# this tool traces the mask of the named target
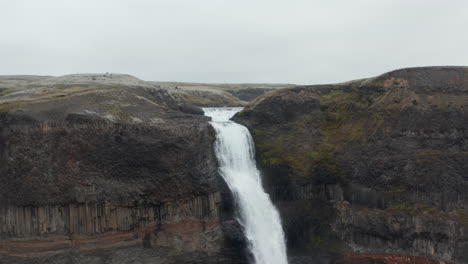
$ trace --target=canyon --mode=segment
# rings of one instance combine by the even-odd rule
[[[424,67],[396,70],[376,77],[337,84],[307,86],[254,84],[232,86],[145,82],[129,75],[95,74],[57,77],[37,76],[1,76],[0,84],[0,263],[247,263],[251,258],[242,227],[236,216],[238,209],[232,193],[219,173],[214,147],[217,134],[199,107],[214,106],[246,106],[232,119],[248,128],[255,143],[257,163],[261,171],[264,188],[279,211],[286,238],[289,263],[468,263],[468,89],[468,67]]]

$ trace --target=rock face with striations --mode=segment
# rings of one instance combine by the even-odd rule
[[[91,263],[95,264],[154,263],[246,263],[245,239],[234,217],[234,205],[227,187],[217,173],[217,165],[212,146],[215,134],[200,109],[190,104],[209,105],[220,102],[224,105],[244,104],[234,97],[247,101],[258,95],[256,91],[231,91],[230,84],[220,93],[212,93],[212,89],[197,86],[168,88],[161,83],[145,82],[128,75],[89,74],[58,77],[2,76],[0,82],[0,263]],[[253,101],[235,120],[249,127],[256,143],[258,163],[263,169],[265,187],[280,210],[289,248],[290,263],[422,263],[468,263],[468,67],[431,67],[396,70],[373,78],[332,85],[297,87],[271,92]]]
[[[326,262],[336,258],[336,263],[405,263],[408,255],[421,256],[415,263],[431,263],[429,259],[468,264],[468,67],[427,67],[396,70],[373,78],[332,85],[305,86],[281,90],[256,99],[234,118],[250,129],[256,144],[258,161],[264,172],[265,187],[280,209],[288,242],[289,251],[298,264],[302,258]]]
[[[100,76],[75,75],[61,78],[45,77],[13,76],[0,78],[0,246],[0,263],[211,263],[242,263],[243,237],[239,237],[240,228],[233,219],[233,208],[229,192],[217,173],[217,166],[212,147],[215,135],[200,109],[177,101],[164,89],[144,83],[133,77],[124,75]]]

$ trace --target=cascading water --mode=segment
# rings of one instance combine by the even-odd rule
[[[247,128],[241,125],[229,120],[235,113],[239,112],[242,108],[204,108],[205,115],[212,118],[211,123],[216,132],[215,150],[220,167],[220,173],[227,183],[230,189],[233,193],[238,204],[240,216],[239,220],[243,226],[245,235],[249,242],[250,250],[254,258],[255,264],[287,264],[287,257],[284,236],[279,215],[277,211],[268,196],[263,190],[259,171],[256,166],[253,140]]]

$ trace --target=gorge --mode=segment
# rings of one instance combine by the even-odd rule
[[[468,67],[423,67],[396,70],[375,77],[336,84],[303,86],[259,85],[260,92],[252,92],[256,85],[203,87],[192,85],[186,87],[143,81],[129,75],[74,75],[58,77],[36,76],[0,76],[0,263],[54,264],[207,263],[262,263],[261,255],[267,255],[267,263],[286,263],[286,250],[289,264],[322,263],[345,264],[356,263],[403,264],[468,263]],[[241,206],[244,192],[237,185],[246,187],[265,211]],[[245,106],[242,111],[219,111],[205,107]],[[248,227],[263,219],[257,233]],[[266,237],[269,243],[256,244],[256,239]],[[233,153],[221,146],[229,146]]]
[[[260,264],[287,264],[286,250],[283,232],[279,215],[269,197],[264,191],[261,182],[260,173],[255,164],[255,151],[253,142],[249,132],[246,128],[229,120],[233,115],[241,110],[241,108],[204,108],[205,114],[212,118],[211,124],[215,129],[217,136],[215,147],[220,167],[220,173],[226,181],[238,204],[240,217],[239,220],[244,230],[253,258],[253,263]]]

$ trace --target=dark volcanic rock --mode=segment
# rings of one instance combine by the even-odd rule
[[[265,187],[279,206],[282,214],[290,251],[299,254],[329,254],[330,258],[344,252],[361,252],[407,254],[419,255],[453,262],[468,263],[466,230],[468,206],[468,67],[428,67],[397,70],[373,78],[332,85],[307,86],[281,90],[257,99],[236,116],[235,120],[248,126],[256,142],[258,162],[264,170]],[[349,203],[349,209],[339,210],[336,205],[345,201]],[[302,240],[297,234],[301,233],[306,234]]]
[[[187,115],[177,111],[177,105],[164,105],[171,102],[168,97],[162,101],[150,92],[157,92],[162,98],[165,94],[160,91],[148,91],[136,89],[123,89],[105,94],[94,94],[76,95],[70,98],[49,102],[33,103],[15,111],[0,113],[0,139],[2,150],[0,157],[1,164],[0,199],[18,205],[62,204],[72,202],[92,202],[109,200],[125,204],[140,200],[151,201],[162,201],[182,197],[187,199],[216,191],[216,162],[211,150],[211,142],[214,135],[205,117],[197,115]],[[94,105],[93,101],[101,101],[99,105]]]
[[[132,87],[115,84],[103,85],[72,83],[29,88],[0,97],[0,263],[242,263],[243,250],[239,245],[233,246],[225,238],[223,221],[233,221],[234,211],[228,206],[232,198],[217,172],[216,159],[213,152],[214,132],[199,108],[175,101],[165,90],[152,87]]]

